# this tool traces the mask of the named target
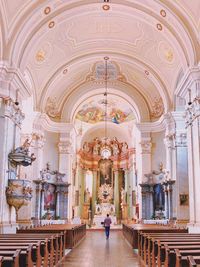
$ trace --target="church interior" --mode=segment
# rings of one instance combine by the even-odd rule
[[[47,266],[96,267],[104,265],[110,267],[137,266],[162,267],[200,266],[200,160],[200,0],[48,0],[0,0],[0,191],[0,267],[35,267]],[[106,215],[112,220],[111,226],[105,226]],[[110,228],[110,238],[106,240],[104,230]]]

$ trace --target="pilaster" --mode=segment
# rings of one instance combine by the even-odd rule
[[[189,68],[182,79],[176,91],[177,95],[185,99],[187,103],[185,109],[185,124],[187,133],[188,151],[188,163],[189,185],[189,199],[190,215],[189,232],[200,232],[200,207],[199,202],[200,200],[199,195],[200,181],[199,177],[200,169],[200,66],[196,66],[192,68]]]

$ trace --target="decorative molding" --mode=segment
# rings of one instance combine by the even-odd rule
[[[18,105],[16,105],[14,101],[10,98],[4,98],[0,97],[0,104],[3,103],[4,107],[3,117],[7,117],[13,121],[17,126],[21,127],[22,121],[24,120],[25,116],[22,112]]]
[[[165,136],[164,142],[166,147],[169,148],[174,149],[175,147],[175,134],[169,134]]]
[[[151,115],[152,118],[159,118],[164,112],[164,105],[161,97],[159,98],[156,97],[154,100],[154,102],[152,106],[152,110]]]
[[[54,118],[58,118],[60,117],[60,113],[58,108],[57,101],[56,97],[52,98],[50,96],[47,100],[46,107],[45,106],[45,111],[49,117]]]
[[[99,61],[94,64],[90,73],[86,78],[86,81],[92,81],[98,83],[105,83],[105,62],[103,61]],[[126,77],[121,73],[119,65],[117,63],[113,61],[109,61],[108,64],[108,82],[110,83],[118,81],[125,82],[126,82]]]
[[[141,153],[144,154],[151,154],[151,152],[152,144],[150,139],[146,140],[145,139],[140,142],[141,148]]]
[[[162,115],[157,121],[153,122],[137,123],[135,124],[139,131],[141,131],[143,133],[148,132],[146,133],[155,132],[160,132],[166,130],[167,127],[171,126],[171,128],[173,128],[175,123],[173,118],[173,114],[171,113],[166,113]]]
[[[176,148],[177,147],[187,147],[187,136],[186,132],[176,132],[175,141]]]
[[[191,125],[192,125],[193,121],[197,119],[199,116],[200,118],[200,97],[196,97],[193,101],[188,104],[186,110],[185,114],[186,128]]]
[[[72,131],[72,130],[76,130],[74,129],[74,125],[72,123],[56,122],[52,121],[48,116],[48,115],[44,113],[40,113],[42,114],[39,114],[34,123],[34,127],[35,129],[39,129],[41,128],[47,131],[59,133],[68,133]]]
[[[58,143],[59,154],[69,154],[73,153],[73,147],[71,141],[67,140],[69,141],[62,141]]]
[[[192,89],[194,83],[200,81],[200,66],[195,66],[197,67],[188,68],[179,84],[176,89],[175,91],[175,95],[182,96],[180,97],[186,98],[188,93],[188,89]],[[194,89],[196,89],[195,87]]]
[[[0,81],[1,95],[8,97],[8,96],[13,99],[16,99],[16,93],[18,90],[19,94],[19,99],[26,99],[26,98],[31,96],[32,93],[28,85],[28,84],[24,78],[24,77],[20,70],[12,67],[8,66],[8,63],[3,61],[0,61]]]

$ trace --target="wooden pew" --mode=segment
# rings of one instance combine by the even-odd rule
[[[189,241],[187,244],[175,245],[174,244],[172,245],[169,244],[165,245],[165,259],[164,266],[167,267],[175,266],[176,264],[176,256],[175,249],[188,250],[199,250],[200,248],[200,241],[199,244],[189,244]]]
[[[20,250],[19,249],[9,252],[8,250],[4,251],[2,251],[2,254],[6,256],[0,256],[1,257],[1,261],[0,266],[5,267],[22,267],[19,264],[19,258]]]
[[[60,233],[64,233],[65,244],[65,248],[72,248],[76,246],[85,236],[86,232],[86,225],[84,224],[80,225],[62,224],[55,224],[51,225],[47,225],[39,227],[28,229],[23,230],[21,229],[17,230],[17,233]]]
[[[62,242],[59,247],[58,242],[58,235],[40,234],[9,234],[7,235],[0,235],[0,242],[10,243],[11,241],[22,244],[31,243],[35,244],[36,242],[40,241],[40,255],[42,258],[45,266],[47,266],[49,260],[49,266],[53,266],[53,263],[57,264],[58,260],[62,258],[63,254],[63,250],[62,252],[63,247]],[[54,258],[55,255],[55,260]]]
[[[189,256],[187,257],[188,265],[190,267],[195,267],[199,266],[200,262],[200,256]]]
[[[40,254],[40,243],[36,244],[33,245],[33,244],[12,242],[6,242],[8,243],[2,242],[0,240],[0,251],[13,251],[20,250],[20,253],[23,252],[22,255],[21,260],[24,254],[28,255],[27,256],[27,261],[29,261],[31,266],[31,262],[35,262],[36,263],[36,267],[41,267],[42,265],[42,258]],[[1,256],[5,256],[1,254],[0,254]]]
[[[176,263],[175,267],[185,267],[189,266],[188,263],[188,256],[196,256],[200,257],[200,249],[198,250],[183,250],[175,249],[176,257]]]
[[[158,248],[157,259],[157,263],[158,267],[161,267],[162,264],[161,264],[165,259],[166,254],[165,253],[165,246],[166,244],[170,246],[171,246],[171,250],[173,250],[172,248],[176,246],[184,246],[182,247],[189,245],[200,245],[200,236],[196,237],[192,237],[186,236],[188,237],[174,237],[174,239],[171,239],[173,238],[167,240],[161,239],[157,241]],[[152,258],[153,260],[153,255]]]
[[[13,245],[15,244],[19,246],[24,246],[28,244],[32,244],[33,245],[32,250],[32,260],[34,263],[35,261],[38,266],[43,262],[43,265],[48,266],[48,261],[49,261],[53,262],[54,252],[52,246],[53,248],[53,240],[47,238],[41,237],[40,238],[34,237],[17,237],[19,236],[12,237],[5,235],[8,237],[0,237],[0,247],[1,245],[10,246],[11,244]],[[52,264],[49,266],[53,266]],[[50,241],[50,245],[49,243]]]
[[[198,234],[177,233],[143,233],[143,237],[144,235],[146,240],[145,240],[143,248],[143,252],[141,254],[141,258],[144,253],[144,257],[143,258],[146,265],[148,262],[148,266],[156,266],[156,262],[155,259],[158,254],[157,260],[158,258],[158,266],[161,266],[159,260],[163,257],[164,245],[162,248],[163,250],[159,251],[160,247],[158,247],[158,244],[155,244],[162,240],[161,245],[166,243],[168,242],[172,242],[172,244],[178,240],[178,239],[183,242],[188,238],[193,239],[193,242],[198,240],[196,239],[199,238],[200,238],[200,235]],[[148,260],[146,257],[147,253],[148,255]],[[148,242],[145,241],[148,239]],[[146,244],[148,244],[147,246],[146,248]],[[152,261],[151,263],[151,259],[152,257]]]
[[[32,240],[41,240],[48,239],[48,245],[46,249],[46,245],[45,247],[45,253],[43,256],[47,255],[47,259],[49,254],[51,265],[50,266],[54,263],[57,264],[58,261],[61,260],[64,255],[64,236],[62,233],[58,234],[46,233],[37,233],[36,231],[35,235],[32,230],[31,233],[25,233],[27,232],[25,231],[31,232],[28,230],[24,230],[25,232],[20,234],[18,233],[14,238],[19,238],[25,240],[30,240],[32,237]],[[13,236],[14,235],[10,235],[10,238],[13,238]],[[48,251],[46,254],[47,249]],[[1,239],[1,234],[0,237]]]
[[[147,262],[145,255],[147,255],[148,261],[148,266],[151,266],[151,258],[152,260],[152,264],[155,264],[155,259],[157,256],[158,262],[158,266],[160,266],[160,260],[162,260],[164,251],[164,244],[162,247],[158,247],[158,243],[162,241],[163,242],[165,243],[170,242],[175,242],[179,240],[184,242],[186,240],[192,240],[196,241],[198,238],[200,241],[200,236],[198,233],[197,235],[184,233],[171,233],[165,234],[167,233],[159,234],[152,233],[147,236],[146,239],[148,239],[147,247],[144,246],[143,251],[144,249],[144,260],[146,264]]]

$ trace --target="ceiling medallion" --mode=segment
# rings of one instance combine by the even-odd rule
[[[103,7],[102,7],[104,11],[108,11],[110,8],[110,6],[106,4],[107,5],[103,5]]]
[[[45,57],[45,51],[41,49],[36,53],[36,56],[35,57],[38,62],[40,62],[44,61]]]
[[[63,74],[65,74],[69,71],[68,70],[67,68],[63,70]]]
[[[51,11],[51,9],[48,5],[44,10],[44,14],[46,15],[50,13]]]
[[[166,17],[166,12],[163,8],[160,12],[160,14],[162,17]]]
[[[156,26],[159,31],[162,31],[162,26],[159,22]]]
[[[50,21],[48,25],[49,28],[53,28],[55,26],[55,22],[54,21]]]

